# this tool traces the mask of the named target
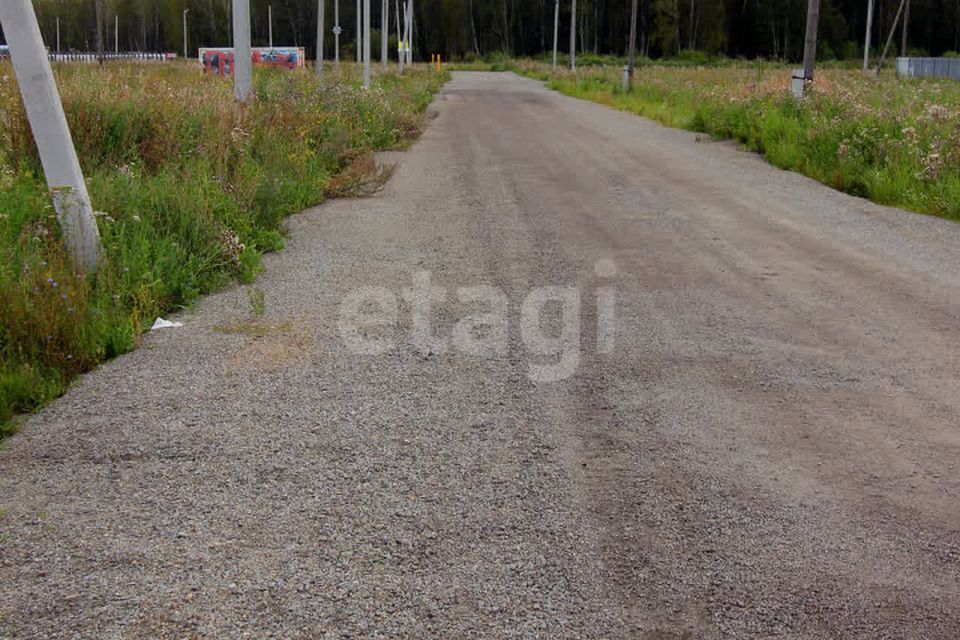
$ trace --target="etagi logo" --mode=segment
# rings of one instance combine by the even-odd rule
[[[430,271],[413,273],[411,288],[402,290],[399,297],[386,287],[364,287],[351,292],[340,304],[338,327],[341,338],[349,352],[368,356],[383,355],[397,348],[403,336],[399,335],[401,299],[409,310],[410,325],[406,335],[409,344],[423,355],[455,352],[475,357],[505,356],[509,353],[510,300],[502,290],[486,284],[456,288],[454,295],[459,304],[480,310],[458,320],[449,336],[437,335],[433,325],[434,308],[449,301],[448,289],[433,284]],[[544,383],[562,381],[574,375],[580,365],[582,302],[581,288],[573,286],[544,286],[531,289],[519,304],[519,332],[523,345],[532,358],[528,366],[528,376],[533,382]],[[587,304],[596,304],[596,350],[602,355],[614,350],[616,297],[614,287],[601,285],[593,289]],[[617,267],[611,260],[599,260],[594,267],[595,275],[601,279],[613,278]]]

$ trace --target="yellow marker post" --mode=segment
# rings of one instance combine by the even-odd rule
[[[439,73],[441,70],[441,55],[438,53],[436,56],[436,71]]]

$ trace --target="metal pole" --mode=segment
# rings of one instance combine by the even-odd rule
[[[818,40],[818,29],[820,9],[820,0],[808,0],[808,9],[804,53],[804,78],[805,82],[813,82]]]
[[[252,94],[252,64],[250,42],[249,0],[233,0],[234,66],[234,91],[236,99],[242,102],[248,101]]]
[[[59,54],[61,51],[60,27],[60,20],[59,15],[56,19],[56,50]]]
[[[363,37],[362,32],[362,11],[361,0],[356,0],[356,42],[355,46],[356,50],[356,63],[362,63],[362,41]]]
[[[574,70],[576,66],[576,19],[577,15],[576,8],[576,0],[572,0],[571,12],[570,35],[570,66],[571,70]]]
[[[335,68],[338,74],[340,69],[340,35],[342,30],[340,25],[339,14],[339,0],[334,0],[334,19],[335,25],[333,30],[335,38]]]
[[[324,55],[325,5],[324,0],[318,0],[317,38],[316,61],[316,66],[315,70],[318,77],[322,74]]]
[[[119,53],[118,35],[119,31],[118,30],[118,26],[119,16],[115,14],[115,53]]]
[[[874,0],[868,0],[867,17],[864,52],[863,70],[866,72],[868,70],[869,64],[871,41],[873,23],[874,5]]]
[[[370,30],[371,26],[370,5],[370,0],[363,0],[363,61],[364,65],[363,72],[363,89],[370,89],[371,73],[371,53]]]
[[[273,46],[273,39],[272,16],[272,5],[268,5],[268,45],[272,50]]]
[[[381,67],[386,70],[388,63],[389,17],[389,0],[382,0],[381,7]]]
[[[188,54],[187,27],[187,14],[189,11],[189,9],[184,9],[182,14],[183,24],[183,56],[186,60],[188,58]]]
[[[100,238],[87,190],[37,21],[31,0],[3,0],[0,4],[0,23],[6,36],[12,63],[48,185],[63,233],[64,240],[75,269],[84,273],[95,270],[101,250]]]
[[[638,0],[632,0],[631,19],[629,32],[628,55],[628,61],[626,79],[626,91],[632,89],[635,64],[637,27],[638,7]]]
[[[557,67],[558,47],[558,38],[559,16],[560,0],[555,0],[554,22],[553,39],[553,55],[552,68],[555,72]]]

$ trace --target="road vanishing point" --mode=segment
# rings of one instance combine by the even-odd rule
[[[756,154],[550,91],[540,83],[508,74],[456,73],[434,102],[424,136],[407,152],[386,155],[397,171],[373,197],[333,201],[290,218],[287,248],[266,258],[262,317],[252,311],[250,286],[221,291],[176,318],[184,326],[150,332],[141,347],[84,376],[58,401],[27,419],[0,454],[0,638],[638,638],[650,640],[960,638],[960,224],[870,204],[766,164]],[[506,347],[470,354],[454,332],[479,311],[464,290],[487,293],[506,305],[473,337]],[[417,319],[410,291],[430,280],[430,343],[411,339]],[[367,297],[352,312],[367,324],[345,330],[345,303]],[[541,314],[525,332],[522,317],[532,298]],[[381,346],[380,353],[360,353],[344,336]]]

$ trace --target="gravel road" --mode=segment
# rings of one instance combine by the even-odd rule
[[[504,74],[461,73],[438,96],[422,139],[398,160],[394,178],[373,198],[331,202],[290,219],[288,247],[272,257],[257,285],[265,294],[265,314],[256,318],[245,286],[208,297],[175,328],[149,334],[141,348],[82,378],[65,397],[27,421],[0,454],[0,637],[179,638],[191,637],[644,638],[652,640],[734,638],[960,638],[960,225],[870,204],[770,166],[737,148],[549,92],[538,83]],[[458,288],[494,287],[506,301],[506,348],[473,355],[446,338],[478,309],[458,294]],[[579,295],[580,310],[555,300],[540,307],[543,335],[564,335],[574,374],[552,383],[535,373],[562,360],[536,351],[521,329],[521,306],[548,285]],[[397,308],[366,302],[357,336],[393,347],[379,355],[355,353],[341,331],[345,300],[363,287],[377,287]],[[409,337],[417,303],[402,296],[426,277],[447,296],[434,302],[431,346]],[[474,336],[497,345],[498,315]],[[613,332],[597,336],[606,325],[610,290],[615,298]]]

